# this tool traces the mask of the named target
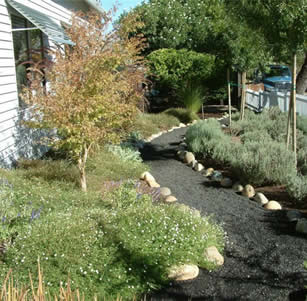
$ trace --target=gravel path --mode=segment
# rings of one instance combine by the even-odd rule
[[[306,281],[306,272],[304,272],[303,261],[307,259],[307,237],[295,233],[293,224],[288,221],[284,210],[274,211],[268,211],[263,209],[257,204],[237,194],[230,189],[212,187],[204,176],[188,167],[176,159],[176,148],[184,136],[186,129],[182,128],[169,133],[164,134],[146,145],[142,152],[143,160],[151,166],[151,171],[158,183],[170,188],[179,201],[201,211],[202,215],[212,215],[222,225],[228,236],[227,244],[224,255],[225,262],[222,268],[212,272],[201,270],[197,278],[191,281],[176,282],[163,291],[152,296],[149,300],[247,300],[262,301],[293,300],[297,301],[306,299],[306,291],[303,286]]]

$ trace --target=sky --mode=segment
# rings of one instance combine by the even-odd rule
[[[118,10],[115,18],[121,14],[124,10],[129,11],[129,10],[142,2],[142,0],[106,0],[102,0],[102,5],[105,10],[108,10],[113,7],[114,4],[117,3],[116,7],[117,5]]]

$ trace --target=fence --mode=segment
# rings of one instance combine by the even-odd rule
[[[287,112],[289,107],[290,97],[290,93],[273,92],[255,91],[247,89],[246,102],[247,107],[255,111],[260,112],[265,108],[273,107],[274,106],[278,106],[282,112]],[[307,115],[307,96],[297,95],[296,101],[297,103],[297,115]]]

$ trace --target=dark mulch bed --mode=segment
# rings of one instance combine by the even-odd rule
[[[203,215],[213,215],[216,221],[222,225],[227,234],[227,242],[225,250],[225,264],[217,270],[210,272],[202,269],[199,276],[194,280],[182,282],[175,282],[162,291],[150,296],[145,300],[255,300],[259,301],[276,300],[305,300],[306,294],[304,287],[307,283],[307,276],[303,266],[303,261],[307,259],[307,237],[295,232],[295,225],[288,220],[286,216],[287,210],[269,211],[264,209],[254,202],[228,189],[215,187],[204,177],[176,159],[176,148],[187,130],[183,128],[163,135],[146,145],[142,152],[143,159],[151,166],[152,173],[160,184],[169,187],[180,202],[200,210]]]

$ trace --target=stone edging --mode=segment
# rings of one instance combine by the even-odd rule
[[[199,269],[197,265],[188,264],[184,264],[178,266],[176,265],[169,268],[168,278],[172,280],[179,281],[191,280],[197,277],[199,273]],[[177,199],[172,193],[168,187],[162,187],[149,172],[145,172],[141,174],[140,179],[146,182],[149,187],[154,187],[160,189],[160,194],[162,197],[164,202],[170,204],[176,203]],[[205,249],[203,254],[209,262],[213,262],[218,266],[224,265],[224,258],[219,252],[215,246],[210,246]],[[194,120],[192,123],[186,124],[180,123],[179,126],[170,129],[153,135],[146,139],[144,141],[149,142],[165,133],[170,132],[176,129],[189,126],[196,123],[198,121]],[[196,209],[190,208],[189,206],[182,204],[178,204],[178,209],[184,211],[191,211],[191,214],[198,217],[201,217],[200,211]]]

